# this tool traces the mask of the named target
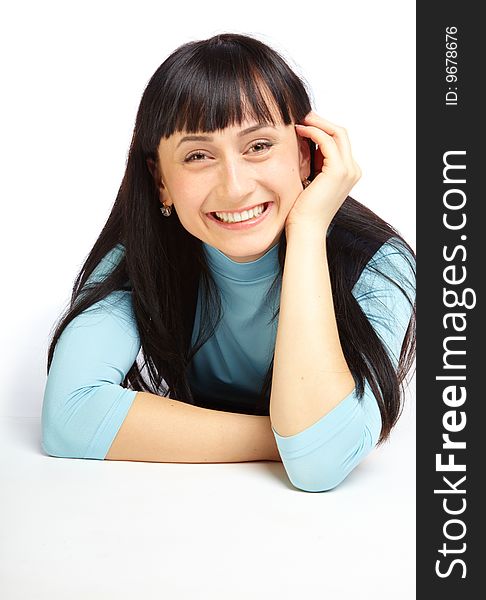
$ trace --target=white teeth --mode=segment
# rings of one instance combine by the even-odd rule
[[[239,222],[244,221],[257,216],[261,215],[264,210],[264,206],[263,204],[247,211],[243,211],[242,213],[225,213],[217,212],[215,213],[219,219],[225,222]]]

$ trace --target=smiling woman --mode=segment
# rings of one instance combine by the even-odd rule
[[[70,305],[60,320],[50,342],[42,417],[42,443],[45,453],[59,457],[170,462],[229,462],[280,459],[293,485],[304,491],[325,491],[338,485],[375,446],[388,438],[401,413],[402,384],[411,367],[415,348],[415,255],[398,231],[348,194],[360,176],[346,131],[311,111],[310,98],[302,82],[277,52],[251,36],[228,33],[181,45],[158,67],[142,95],[123,179],[109,217],[75,281]]]

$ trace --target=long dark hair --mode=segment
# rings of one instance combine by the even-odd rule
[[[49,345],[47,373],[50,368],[56,344],[65,327],[83,311],[118,290],[130,291],[141,344],[143,364],[134,363],[123,382],[125,387],[164,395],[196,405],[187,377],[188,366],[193,356],[212,334],[222,316],[220,295],[204,256],[202,242],[183,227],[174,210],[169,219],[161,215],[159,193],[147,161],[157,162],[159,141],[176,132],[210,132],[243,122],[249,116],[260,122],[276,124],[262,90],[269,90],[286,126],[302,120],[312,107],[304,84],[278,52],[255,38],[239,34],[227,33],[181,45],[160,65],[147,84],[138,110],[124,176],[109,217],[75,280],[69,305],[59,320]],[[401,414],[401,387],[413,362],[415,350],[415,303],[398,281],[393,281],[409,299],[413,310],[396,368],[351,292],[353,282],[372,256],[375,248],[395,237],[415,256],[412,249],[394,228],[349,195],[333,219],[333,234],[327,238],[329,265],[337,322],[344,354],[355,381],[358,394],[362,396],[366,378],[377,398],[382,418],[381,443],[386,439]],[[101,260],[117,245],[123,246],[123,256],[102,281],[88,281]],[[268,415],[273,366],[272,357],[254,413]],[[285,230],[282,230],[278,251],[279,271],[270,289],[275,293],[283,271],[286,248]],[[198,289],[202,296],[201,326],[193,347],[191,341]],[[312,163],[310,180],[316,175]]]

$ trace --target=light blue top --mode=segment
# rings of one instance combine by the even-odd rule
[[[135,398],[137,391],[124,388],[121,384],[140,352],[140,342],[129,291],[116,291],[75,318],[62,333],[56,345],[45,389],[42,413],[42,448],[50,456],[95,459],[104,459]],[[269,304],[267,292],[278,270],[278,243],[256,261],[241,263],[233,261],[217,249],[203,242],[204,251],[221,295],[224,314],[213,336],[199,349],[190,366],[189,379],[193,392],[214,398],[231,409],[231,401],[242,405],[258,395],[275,346],[278,317],[269,325],[275,307]],[[293,486],[306,491],[325,491],[338,485],[374,447],[380,434],[381,418],[375,398],[367,382],[364,397],[359,402],[354,390],[332,410],[306,429],[292,436],[284,437],[273,431],[284,467]],[[385,343],[393,362],[397,364],[402,343],[412,310],[410,302],[394,284],[373,269],[375,265],[406,288],[409,298],[415,298],[414,259],[396,238],[392,238],[379,249],[365,267],[352,292],[374,329]],[[119,243],[102,260],[90,278],[100,280],[120,260],[125,248]],[[200,328],[200,295],[197,303],[192,342]]]

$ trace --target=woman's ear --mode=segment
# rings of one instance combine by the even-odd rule
[[[170,200],[166,189],[164,185],[160,175],[158,166],[154,160],[150,158],[146,159],[147,166],[153,178],[158,191],[160,197],[160,201],[165,203],[166,205],[170,204]]]
[[[157,186],[160,182],[160,176],[159,178],[157,166],[154,160],[150,158],[147,158],[146,162],[149,170]]]
[[[311,149],[309,141],[307,138],[303,138],[299,136],[298,140],[299,146],[299,165],[301,180],[307,179],[311,173]]]

